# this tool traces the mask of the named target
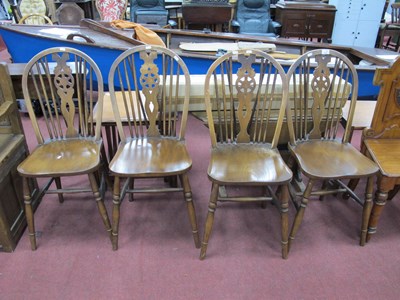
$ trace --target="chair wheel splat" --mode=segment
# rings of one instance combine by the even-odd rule
[[[223,201],[250,202],[269,201],[273,200],[280,206],[281,224],[281,252],[282,258],[287,258],[288,252],[288,185],[292,178],[292,172],[283,160],[277,148],[279,137],[282,127],[285,108],[289,89],[285,73],[279,63],[269,55],[259,50],[245,50],[236,52],[229,52],[220,57],[212,64],[207,73],[205,84],[205,101],[211,141],[211,156],[208,169],[208,176],[212,186],[200,255],[200,259],[205,259],[213,225],[217,203]],[[250,186],[263,191],[264,195],[260,196],[249,192],[244,196],[233,193],[232,188]]]
[[[335,195],[344,193],[343,197],[351,197],[363,206],[361,222],[360,244],[364,245],[365,241],[372,198],[372,187],[371,183],[378,171],[378,167],[373,161],[362,154],[350,144],[351,131],[358,90],[358,78],[356,69],[349,59],[337,51],[325,49],[311,50],[298,58],[291,66],[287,74],[291,91],[286,111],[287,116],[290,140],[288,146],[291,155],[290,164],[293,170],[300,170],[302,175],[308,179],[306,187],[299,190],[291,189],[291,196],[296,204],[298,198],[302,199],[300,205],[296,205],[297,211],[289,239],[289,249],[293,248],[293,241],[302,222],[307,205],[312,197],[319,196],[320,200],[327,195]],[[368,180],[364,201],[360,200],[354,191],[356,181],[363,178]],[[347,120],[343,136],[339,136],[339,127],[342,116]],[[347,115],[343,116],[343,106],[350,100],[350,107]],[[322,182],[322,188],[317,188],[316,181]],[[344,180],[350,180],[349,185],[344,184]],[[293,183],[299,178],[294,177]]]
[[[102,142],[100,131],[100,126],[94,126],[93,117],[95,104],[102,108],[103,94],[103,81],[99,68],[91,58],[81,51],[72,48],[58,47],[44,50],[33,57],[25,66],[22,79],[22,85],[25,101],[37,141],[37,146],[25,160],[20,163],[17,169],[19,173],[24,179],[24,185],[25,211],[28,222],[28,227],[32,250],[36,249],[34,218],[31,202],[31,192],[28,183],[29,178],[49,177],[49,181],[38,190],[41,196],[50,193],[57,193],[60,204],[64,202],[64,194],[71,193],[91,192],[97,204],[98,210],[107,232],[111,235],[111,226],[103,200],[104,188],[104,176],[97,175],[103,172],[102,166],[104,165],[101,154]],[[75,186],[70,188],[63,188],[61,182],[62,177],[88,175],[88,184],[84,187]],[[45,126],[39,126],[38,119],[31,101],[38,101]],[[101,124],[101,112],[95,118]],[[51,188],[53,181],[55,182],[55,189]]]
[[[195,246],[200,248],[200,241],[194,204],[188,173],[192,165],[192,161],[187,150],[184,139],[188,114],[190,83],[190,78],[188,70],[182,59],[174,52],[163,47],[146,45],[135,47],[122,53],[114,62],[109,73],[110,95],[120,142],[109,165],[109,169],[114,178],[113,203],[113,250],[118,248],[119,227],[121,202],[127,193],[133,198],[133,193],[156,193],[179,192],[185,200]],[[147,186],[143,187],[143,182],[150,182]],[[176,179],[179,178],[180,187]]]

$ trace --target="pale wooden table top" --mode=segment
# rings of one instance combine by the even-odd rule
[[[355,129],[362,129],[370,126],[374,112],[376,104],[376,100],[358,100],[356,104],[356,106],[353,118],[352,127]],[[350,105],[350,101],[347,101],[347,102],[343,108],[343,116],[347,116],[349,109]]]
[[[110,93],[108,92],[104,92],[103,108],[102,123],[115,123],[115,118],[112,106]],[[124,101],[123,97],[122,92],[116,92],[115,94],[120,116],[122,122],[127,121],[126,111],[125,110],[124,105]],[[132,96],[133,101],[135,108],[136,112],[137,110],[137,106],[136,95],[133,91]],[[96,116],[97,107],[97,103],[96,105],[93,112],[94,116]],[[129,107],[129,112],[132,117],[132,112],[130,108]],[[146,99],[142,93],[142,99]]]

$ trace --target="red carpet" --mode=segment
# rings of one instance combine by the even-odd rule
[[[211,237],[206,260],[198,260],[199,250],[194,247],[185,205],[181,194],[140,196],[133,202],[123,201],[120,229],[119,250],[113,253],[111,243],[105,231],[92,198],[89,194],[85,197],[68,195],[64,204],[59,204],[56,198],[47,194],[36,213],[36,230],[42,233],[38,240],[38,250],[32,253],[26,231],[14,253],[0,253],[0,299],[224,299],[399,299],[400,283],[400,203],[398,196],[386,205],[379,224],[378,232],[364,248],[358,245],[361,216],[361,207],[350,200],[344,200],[328,197],[323,201],[311,200],[305,214],[304,221],[293,244],[288,260],[281,259],[279,214],[275,207],[269,204],[265,210],[257,204],[224,203],[217,209],[213,233]],[[209,143],[208,129],[197,119],[190,116],[187,133],[187,144],[193,159],[193,166],[190,177],[201,235],[206,217],[210,186],[206,173],[209,156]],[[30,143],[35,138],[25,116],[23,120]],[[110,190],[106,195],[106,204],[110,214],[112,204]],[[295,208],[290,205],[290,222],[293,222]],[[359,146],[359,133],[354,138],[353,143]]]

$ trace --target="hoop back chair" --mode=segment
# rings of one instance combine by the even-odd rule
[[[376,232],[378,221],[387,200],[393,198],[400,188],[400,164],[399,160],[400,154],[400,87],[399,79],[400,65],[400,60],[396,60],[392,66],[388,69],[377,69],[374,79],[374,84],[381,86],[370,128],[367,128],[363,131],[361,151],[377,163],[380,170],[377,183],[377,191],[375,197],[368,228],[367,242],[371,237],[371,235]]]
[[[110,22],[115,20],[124,19],[125,14],[127,7],[128,1],[126,0],[96,0],[95,5],[96,3],[96,8],[99,13],[100,17],[101,20]]]
[[[23,72],[22,83],[23,92],[27,108],[38,144],[31,154],[19,165],[17,170],[23,178],[25,209],[32,250],[36,250],[36,244],[34,220],[28,183],[28,178],[50,178],[49,182],[43,185],[41,189],[42,194],[48,193],[57,194],[60,202],[64,201],[63,193],[92,192],[107,231],[111,234],[111,227],[102,197],[105,189],[103,176],[100,177],[101,163],[100,151],[102,146],[102,141],[100,133],[100,126],[94,126],[92,112],[95,102],[101,107],[103,99],[103,82],[99,68],[91,58],[79,50],[68,48],[49,48],[35,55],[27,64]],[[89,178],[90,187],[62,188],[61,178],[86,174]],[[43,114],[40,120],[46,124],[41,126],[32,106],[32,100],[38,101]],[[101,110],[98,110],[97,120],[101,120]],[[56,189],[50,189],[54,180]]]
[[[210,66],[205,79],[205,100],[208,124],[211,140],[211,156],[208,168],[208,176],[212,186],[203,240],[201,248],[200,259],[205,258],[214,220],[214,216],[218,201],[262,201],[275,200],[281,214],[282,257],[286,259],[288,252],[288,185],[292,177],[292,173],[283,160],[277,148],[287,100],[288,87],[285,72],[276,60],[269,55],[259,50],[242,50],[238,52],[229,52],[219,58]],[[229,187],[252,186],[261,189],[258,193],[243,196],[232,192]]]
[[[20,0],[15,4],[11,4],[10,6],[16,23],[21,24],[40,24],[51,23],[50,19],[48,16],[49,11],[45,0]],[[24,22],[20,20],[24,18]]]
[[[295,170],[295,177],[301,192],[292,193],[297,211],[289,238],[289,247],[303,219],[305,209],[311,196],[322,196],[336,193],[343,193],[350,196],[363,205],[363,209],[360,244],[364,246],[366,235],[368,220],[372,202],[373,180],[378,168],[375,163],[363,155],[349,143],[349,139],[354,111],[357,99],[358,85],[358,79],[356,69],[349,59],[342,54],[333,50],[321,49],[307,52],[296,60],[290,68],[288,72],[289,83],[291,90],[287,108],[287,117],[290,140],[288,147],[291,154],[290,166]],[[351,178],[367,178],[365,201],[361,200],[343,181]],[[340,122],[342,115],[342,108],[350,97],[351,102],[345,130],[341,138],[339,134]],[[302,185],[300,172],[309,179],[306,186]],[[318,180],[323,182],[321,190],[315,189],[315,184]],[[297,201],[299,195],[301,200]]]
[[[182,192],[186,202],[194,240],[196,247],[200,247],[196,216],[188,174],[192,165],[192,161],[186,148],[184,139],[188,114],[190,79],[188,70],[182,59],[169,49],[158,46],[142,45],[126,51],[117,58],[111,67],[109,77],[111,100],[118,130],[121,141],[109,167],[114,179],[113,202],[113,250],[118,249],[118,231],[120,216],[120,205],[126,193],[149,193]],[[178,176],[182,186],[175,184],[169,185],[163,181],[159,184],[153,180],[140,180],[143,185],[137,185],[137,179],[164,178],[173,178]],[[122,100],[117,104],[117,97]],[[122,189],[119,185],[124,181]]]
[[[50,18],[45,15],[39,14],[30,14],[26,15],[19,20],[18,24],[48,24],[52,25],[53,23]]]

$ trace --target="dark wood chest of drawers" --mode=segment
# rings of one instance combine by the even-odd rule
[[[306,39],[311,38],[315,38],[327,40],[331,39],[336,10],[335,6],[323,3],[286,2],[280,2],[276,4],[276,21],[282,24],[281,37],[297,37]]]

